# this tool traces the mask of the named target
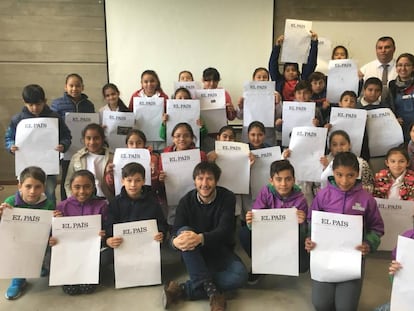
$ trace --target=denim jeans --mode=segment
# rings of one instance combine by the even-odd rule
[[[220,291],[228,291],[243,287],[247,280],[247,271],[243,263],[237,255],[230,251],[222,257],[222,254],[217,254],[220,258],[220,263],[219,265],[210,258],[212,258],[211,253],[208,257],[203,251],[203,246],[200,246],[191,251],[186,251],[182,252],[182,257],[190,278],[184,285],[187,298],[193,300],[202,299],[208,297],[203,286],[204,282],[212,280]],[[190,230],[192,229],[189,227],[183,227],[178,230],[178,235],[181,231]]]

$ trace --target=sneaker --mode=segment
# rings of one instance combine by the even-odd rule
[[[80,286],[78,285],[63,285],[62,288],[63,292],[67,294],[72,296],[81,294],[80,290]]]
[[[22,278],[15,278],[13,279],[12,279],[11,283],[5,295],[5,298],[9,300],[13,300],[16,299],[21,296],[22,293],[27,284],[26,279]]]
[[[96,291],[97,285],[95,284],[80,284],[79,286],[79,290],[81,294],[90,294]]]
[[[254,274],[250,272],[249,271],[247,283],[250,285],[254,285],[257,284],[262,276],[261,274]]]
[[[215,294],[210,297],[210,303],[211,311],[224,311],[226,308],[226,300],[224,295],[222,294]]]
[[[179,282],[171,281],[169,282],[167,282],[167,283],[164,287],[162,295],[162,301],[164,308],[164,309],[168,309],[171,305],[177,302],[184,297],[184,292],[178,283]]]

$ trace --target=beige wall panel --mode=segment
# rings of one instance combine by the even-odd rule
[[[106,63],[106,51],[103,45],[103,39],[99,42],[78,42],[36,41],[32,42],[28,41],[10,41],[6,44],[0,44],[0,62],[32,62],[59,63],[82,62],[91,63],[95,62],[100,63]]]
[[[2,98],[2,105],[0,117],[0,134],[2,145],[4,145],[4,137],[5,131],[9,123],[11,116],[21,111],[23,104],[21,97],[21,93],[22,89],[25,85],[33,83],[41,85],[45,90],[49,105],[52,99],[62,96],[66,74],[74,72],[78,73],[83,77],[85,85],[85,92],[95,105],[98,110],[102,105],[101,87],[107,82],[106,68],[106,64],[15,64],[0,64],[0,65],[0,71],[4,77],[0,86],[0,92],[6,96]],[[14,180],[14,157],[7,152],[5,148],[0,148],[0,181],[10,180]]]
[[[0,15],[12,16],[15,15],[27,15],[32,16],[36,15],[49,16],[53,15],[56,16],[82,16],[86,17],[95,16],[102,16],[103,1],[95,0],[0,0]]]
[[[0,120],[0,134],[2,145],[4,145],[4,135],[11,117],[22,109],[23,105],[21,97],[22,88],[28,84],[35,83],[44,87],[49,103],[55,98],[63,95],[66,74],[77,73],[83,77],[85,85],[85,92],[95,104],[98,109],[102,104],[101,88],[107,81],[106,49],[105,36],[105,25],[103,1],[93,0],[0,0],[0,69],[1,77],[0,90],[2,97]],[[0,181],[14,181],[14,157],[7,152],[4,148],[0,148]]]

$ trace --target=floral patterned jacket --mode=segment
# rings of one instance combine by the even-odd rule
[[[389,194],[390,189],[394,181],[394,179],[388,169],[384,169],[379,171],[379,172],[375,174],[374,183],[374,191],[373,193],[374,197],[383,198],[387,199]],[[414,171],[407,169],[403,179],[403,182],[399,190],[400,198],[404,200],[414,201]]]

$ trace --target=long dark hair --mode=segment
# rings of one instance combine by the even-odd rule
[[[103,96],[105,97],[105,91],[108,89],[113,89],[119,96],[120,92],[118,88],[115,84],[111,83],[108,83],[103,86],[102,91]],[[130,112],[130,111],[120,97],[118,97],[118,108],[119,112]]]

